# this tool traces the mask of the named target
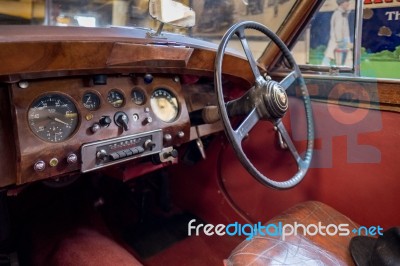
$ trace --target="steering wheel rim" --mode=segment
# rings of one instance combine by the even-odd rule
[[[250,21],[244,21],[233,25],[224,35],[218,48],[215,60],[214,82],[218,100],[218,110],[227,136],[239,160],[249,173],[258,181],[262,184],[275,189],[288,189],[294,187],[302,181],[311,163],[314,141],[314,129],[310,98],[308,92],[306,85],[299,68],[294,59],[290,51],[279,37],[265,26],[259,23]],[[262,174],[250,161],[242,149],[241,142],[243,139],[261,118],[271,121],[282,136],[298,166],[298,171],[289,179],[285,181],[275,181]],[[254,90],[253,96],[257,99],[251,106],[247,106],[247,112],[246,117],[236,130],[232,129],[227,109],[233,110],[236,108],[230,108],[230,102],[225,103],[222,86],[222,71],[223,57],[228,43],[235,34],[239,38],[255,78],[255,85],[249,90]],[[280,82],[265,80],[258,69],[257,64],[251,52],[244,31],[247,29],[253,29],[259,31],[271,39],[279,48],[289,63],[293,70]],[[304,103],[307,125],[307,146],[304,158],[300,156],[289,135],[281,119],[287,111],[287,98],[286,91],[294,82],[298,82],[302,95],[302,99]],[[267,108],[267,112],[262,108]]]

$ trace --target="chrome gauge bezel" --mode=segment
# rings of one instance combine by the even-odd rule
[[[137,105],[139,105],[140,106],[145,104],[147,99],[145,92],[139,87],[133,87],[131,91],[131,101]]]
[[[96,92],[92,91],[85,91],[82,97],[82,101],[81,101],[84,108],[90,111],[95,111],[99,109],[101,105],[101,99],[100,95]],[[93,98],[89,100],[93,103],[88,103],[89,98],[85,100],[85,98],[89,95]]]
[[[107,94],[107,102],[113,106],[115,108],[120,108],[124,106],[126,101],[125,99],[125,95],[124,94],[121,90],[117,89],[111,89]],[[122,99],[118,99],[122,102],[117,102],[113,101],[113,99],[115,96],[116,95]]]
[[[72,137],[75,133],[79,125],[80,119],[79,111],[75,102],[72,98],[64,94],[57,92],[52,93],[48,93],[41,95],[30,104],[27,114],[27,121],[30,129],[35,136],[44,141],[51,143],[57,143],[62,142]]]
[[[163,87],[157,87],[152,93],[150,99],[150,105],[153,112],[156,117],[160,120],[167,123],[171,123],[175,121],[179,117],[180,111],[180,107],[179,102],[177,97],[170,89]]]

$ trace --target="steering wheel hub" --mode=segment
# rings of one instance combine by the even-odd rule
[[[288,109],[288,97],[283,87],[278,83],[274,81],[268,81],[266,85],[267,86],[267,90],[265,94],[264,95],[264,103],[270,117],[274,119],[278,119],[283,117]]]

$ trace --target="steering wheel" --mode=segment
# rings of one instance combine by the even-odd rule
[[[239,160],[249,173],[258,181],[264,185],[277,189],[288,189],[293,187],[302,181],[309,167],[312,156],[314,137],[314,131],[311,104],[307,88],[299,68],[289,50],[280,38],[265,26],[257,22],[245,21],[233,25],[224,35],[218,49],[215,60],[215,89],[217,93],[218,103],[218,109],[227,136]],[[273,123],[276,129],[281,135],[283,140],[297,164],[298,168],[297,172],[289,179],[285,181],[278,181],[271,179],[264,175],[250,162],[243,150],[241,144],[242,140],[247,136],[250,131],[260,120],[267,120]],[[225,103],[224,98],[222,84],[222,69],[224,53],[228,43],[235,34],[240,41],[255,78],[255,83],[243,96],[238,99]],[[245,35],[245,29],[253,29],[262,33],[271,39],[279,48],[289,63],[292,70],[288,75],[279,82],[264,78],[261,73],[254,58]],[[282,121],[283,118],[288,108],[288,98],[286,91],[293,83],[300,87],[301,95],[305,109],[307,128],[307,147],[303,159],[299,154],[290,137]],[[245,118],[237,128],[233,129],[230,118],[238,115],[244,115]]]

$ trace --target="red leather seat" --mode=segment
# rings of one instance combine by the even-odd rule
[[[112,265],[127,266],[136,266],[143,265],[124,248],[117,243],[111,238],[92,228],[80,227],[67,232],[63,233],[61,237],[54,237],[41,242],[43,246],[38,246],[33,254],[32,265],[38,265],[72,266],[108,266]]]
[[[304,236],[300,228],[299,235],[286,236],[284,241],[281,236],[256,236],[249,241],[242,242],[231,254],[228,259],[224,261],[226,266],[241,265],[324,265],[354,265],[349,249],[349,244],[353,235],[351,232],[346,236],[340,236],[337,234],[332,236],[328,235],[324,236],[319,234],[312,236],[308,235]],[[320,221],[322,226],[326,226],[330,224],[348,224],[348,229],[358,228],[358,225],[350,219],[332,208],[320,202],[311,201],[299,204],[291,208],[279,216],[272,219],[266,224],[278,224],[280,221],[283,224],[302,224],[306,226],[312,224],[318,225]]]

